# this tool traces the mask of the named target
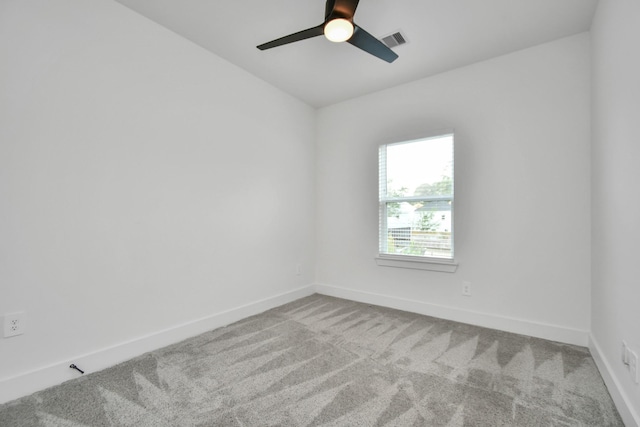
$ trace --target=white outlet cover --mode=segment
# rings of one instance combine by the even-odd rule
[[[6,338],[23,334],[25,326],[25,312],[17,312],[15,313],[8,313],[4,315],[4,320],[3,324],[4,328],[4,337]]]
[[[471,282],[467,281],[463,281],[462,291],[462,295],[467,296],[471,296]]]

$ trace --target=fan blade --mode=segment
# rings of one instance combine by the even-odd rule
[[[325,11],[326,11],[325,19],[328,20],[330,16],[333,18],[337,17],[349,19],[353,19],[359,0],[327,0],[326,7]]]
[[[383,43],[364,30],[360,27],[354,24],[354,34],[347,42],[389,63],[393,62],[399,56]]]
[[[324,24],[319,25],[319,26],[311,28],[279,38],[275,40],[257,46],[258,49],[263,50],[268,49],[287,44],[318,36],[323,35],[324,33]]]

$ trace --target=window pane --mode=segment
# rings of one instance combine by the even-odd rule
[[[453,135],[445,136],[405,143],[386,145],[386,161],[387,195],[392,197],[403,196],[420,196],[451,195],[453,188]]]
[[[420,204],[404,203],[387,203],[387,253],[391,254],[421,256],[441,258],[452,258],[451,210],[440,206],[436,210],[424,210],[420,207],[414,208]],[[431,202],[423,202],[427,204]]]

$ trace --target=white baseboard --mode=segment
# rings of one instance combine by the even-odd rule
[[[314,287],[310,285],[250,303],[241,306],[163,330],[87,354],[77,356],[7,378],[0,379],[0,403],[4,403],[77,377],[80,373],[68,368],[71,363],[78,365],[88,373],[101,370],[143,354],[237,321],[312,294],[314,293]]]
[[[611,365],[605,357],[596,339],[590,333],[589,340],[589,349],[616,406],[626,427],[640,427],[640,415],[633,407],[631,398],[626,394],[621,386],[619,381],[612,368]]]
[[[587,331],[515,318],[465,310],[458,308],[416,301],[385,295],[322,284],[315,284],[316,293],[360,302],[388,307],[401,310],[474,325],[565,343],[586,347],[588,343],[589,332]]]

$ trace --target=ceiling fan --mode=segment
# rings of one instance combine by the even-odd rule
[[[347,42],[360,49],[385,61],[391,63],[399,56],[383,43],[379,40],[354,23],[353,19],[359,0],[327,0],[325,10],[325,19],[323,23],[317,26],[291,34],[257,46],[258,49],[264,50],[314,37],[323,35],[332,42]]]

